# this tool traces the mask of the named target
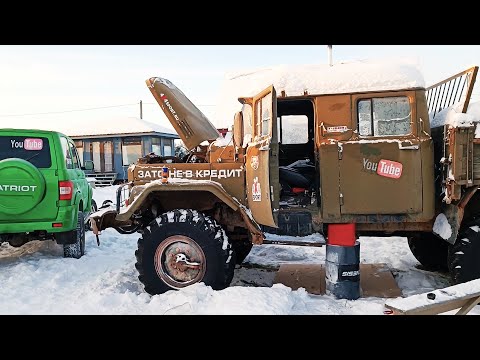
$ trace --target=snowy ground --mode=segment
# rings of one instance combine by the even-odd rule
[[[377,298],[362,298],[354,301],[338,300],[328,295],[320,296],[308,294],[304,289],[293,291],[284,285],[276,284],[272,286],[274,272],[260,269],[238,268],[230,288],[217,292],[202,284],[197,284],[179,291],[171,291],[161,295],[151,296],[144,292],[143,285],[138,281],[134,255],[138,234],[121,235],[112,229],[106,229],[100,236],[101,246],[97,246],[94,235],[89,231],[86,235],[86,255],[80,259],[63,259],[63,249],[52,241],[29,243],[20,248],[14,248],[5,243],[0,246],[0,283],[2,287],[0,301],[0,314],[327,314],[383,314],[385,299]],[[386,263],[390,266],[398,284],[404,295],[410,295],[448,286],[448,277],[444,274],[427,272],[417,268],[419,264],[411,254],[405,238],[383,238],[361,237],[361,262],[366,263]],[[277,266],[282,263],[324,263],[326,248],[262,245],[254,247],[245,262],[256,264]],[[114,199],[115,187],[94,189],[94,197],[99,205],[106,199]],[[480,314],[480,309],[475,309],[469,314]],[[321,235],[313,235],[309,238],[315,238]]]

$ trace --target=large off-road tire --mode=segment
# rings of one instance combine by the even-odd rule
[[[448,243],[432,233],[419,233],[412,236],[408,237],[408,244],[413,255],[422,265],[426,270],[433,271],[447,271],[448,269],[447,261],[448,249]]]
[[[173,289],[180,289],[195,283],[202,282],[216,290],[220,290],[228,287],[233,277],[235,262],[235,256],[234,251],[222,227],[217,224],[215,220],[195,210],[174,210],[160,215],[144,228],[143,236],[138,240],[138,248],[135,253],[137,261],[135,266],[139,273],[139,279],[144,285],[145,291],[152,295],[160,294]]]
[[[236,264],[241,265],[243,262],[250,252],[253,246],[253,244],[249,241],[251,240],[240,240],[238,241],[232,242],[232,245],[234,249],[236,258]]]
[[[77,220],[77,224],[76,231],[72,232],[73,236],[75,236],[74,243],[70,244],[63,244],[64,256],[66,258],[74,258],[78,259],[82,257],[85,253],[85,232],[84,215],[82,211],[78,211]]]
[[[451,278],[453,283],[457,284],[480,278],[480,220],[475,220],[466,225],[461,228],[455,244],[449,246],[448,255],[448,265]]]

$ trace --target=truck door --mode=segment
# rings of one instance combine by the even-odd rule
[[[274,87],[270,86],[257,95],[250,99],[252,112],[251,133],[251,139],[247,145],[245,165],[246,169],[246,185],[248,206],[252,213],[254,219],[260,224],[272,227],[277,227],[274,219],[272,209],[279,209],[278,152],[277,113],[276,105],[277,107],[276,93]],[[243,121],[249,121],[247,118]]]
[[[352,96],[352,125],[358,129],[358,140],[341,142],[338,147],[341,214],[414,214],[422,211],[423,194],[417,190],[422,188],[421,147],[417,132],[417,119],[414,90],[394,94],[378,93],[374,95],[358,95]]]

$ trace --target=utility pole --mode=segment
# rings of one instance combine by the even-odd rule
[[[332,45],[327,45],[328,47],[328,58],[329,66],[333,66],[332,57]]]
[[[142,105],[142,101],[141,99],[139,105],[140,103],[140,119],[143,119],[143,110]]]

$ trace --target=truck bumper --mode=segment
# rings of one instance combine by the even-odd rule
[[[56,219],[48,221],[40,221],[18,222],[0,223],[0,234],[14,234],[41,231],[45,231],[48,233],[56,233],[70,231],[76,228],[77,222],[77,216],[76,209],[71,206],[67,207],[60,207]],[[62,227],[53,227],[54,223],[58,224],[61,223]]]

